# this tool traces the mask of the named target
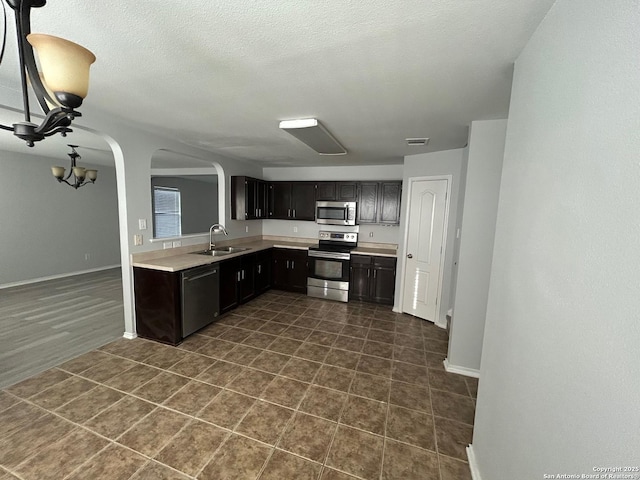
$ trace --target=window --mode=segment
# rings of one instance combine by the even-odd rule
[[[176,188],[162,187],[154,186],[153,191],[154,217],[154,237],[159,238],[181,236],[181,202],[180,191]]]

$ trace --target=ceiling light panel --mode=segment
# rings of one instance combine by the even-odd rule
[[[280,122],[279,127],[295,137],[310,147],[321,155],[344,155],[348,152],[316,118],[309,118],[307,119],[302,119],[283,121]]]

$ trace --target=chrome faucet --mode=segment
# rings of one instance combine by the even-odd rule
[[[209,249],[212,250],[215,246],[214,242],[213,241],[213,233],[224,233],[225,236],[229,235],[228,234],[227,230],[225,229],[224,225],[218,223],[214,224],[210,227],[210,242]]]

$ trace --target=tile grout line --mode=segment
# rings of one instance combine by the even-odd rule
[[[368,375],[372,375],[371,373],[364,371],[358,370],[358,368],[363,359],[363,355],[368,355],[368,353],[364,353],[362,346],[359,351],[350,350],[334,346],[334,344],[337,339],[336,337],[330,345],[317,344],[311,341],[307,343],[314,345],[319,345],[328,349],[328,351],[322,360],[318,361],[311,359],[303,357],[296,356],[296,352],[300,349],[300,345],[293,354],[288,354],[289,360],[293,358],[297,358],[305,361],[309,361],[320,364],[320,368],[317,369],[313,377],[310,382],[304,381],[305,384],[307,384],[307,389],[305,393],[298,402],[296,407],[293,409],[294,413],[285,427],[277,441],[276,446],[273,446],[273,450],[271,456],[276,449],[287,451],[278,447],[279,444],[290,423],[292,422],[299,410],[310,389],[311,385],[317,385],[318,387],[325,388],[332,391],[336,391],[333,388],[313,383],[318,375],[320,370],[324,366],[328,366],[343,369],[352,372],[352,377],[346,392],[340,390],[336,390],[339,392],[346,394],[348,399],[349,394],[355,397],[359,397],[364,398],[371,400],[369,397],[362,397],[351,392],[351,389],[354,382],[357,374],[360,373]],[[151,367],[166,373],[171,374],[182,376],[188,380],[188,382],[194,381],[208,385],[212,385],[218,388],[218,385],[208,383],[195,377],[184,375],[168,370],[172,366],[181,361],[179,360],[170,365],[163,368],[156,365],[145,363],[144,362],[156,354],[153,354],[143,359],[137,360],[133,360],[125,356],[124,355],[128,352],[123,352],[115,353],[107,351],[103,352],[115,357],[120,357],[138,364],[140,364]],[[358,361],[354,368],[344,368],[344,366],[327,363],[326,361],[331,352],[332,349],[353,353],[359,356]],[[342,331],[349,325],[354,325],[356,324],[345,323],[349,320],[344,320],[346,321],[338,325],[342,325],[342,329],[338,332],[335,333],[331,332],[325,332],[316,328],[311,329],[296,324],[297,320],[293,322],[288,324],[280,324],[285,325],[287,329],[294,325],[297,328],[305,328],[311,332],[318,331],[318,332],[329,333],[337,336],[342,335]],[[346,408],[347,402],[345,402],[342,407],[341,411],[339,415],[339,419],[331,441],[329,447],[325,456],[325,460],[322,466],[320,473],[321,474],[325,467],[327,459],[333,445],[334,440],[339,427],[341,425],[340,420]],[[241,366],[243,368],[247,368],[259,371],[265,371],[258,368],[250,365],[240,364],[235,362],[231,362],[222,358],[216,357],[212,357],[205,355],[208,358],[212,358],[214,362],[221,361]],[[186,416],[198,421],[204,421],[196,416],[209,405],[217,396],[222,390],[226,390],[231,391],[225,385],[210,401],[197,412],[193,415],[187,415]],[[269,374],[275,376],[260,394],[264,394],[269,385],[274,381],[277,376],[284,378],[288,378],[296,381],[300,381],[299,379],[292,377],[288,377],[284,375],[281,375],[281,372],[284,367],[284,365],[279,371],[274,374],[273,372],[268,372]],[[137,397],[135,394],[127,392],[123,392],[125,395],[128,395],[134,398],[140,398],[145,401],[162,408],[173,410],[172,408],[159,403],[154,402],[150,402],[149,400],[142,397]],[[389,414],[390,406],[390,390],[387,394],[387,416],[385,420],[385,428],[383,436],[386,442],[387,437],[386,433]],[[301,344],[306,343],[311,333],[310,333],[303,339],[293,338],[285,336],[280,335],[274,336],[274,340],[270,343],[272,343],[278,338],[288,338],[292,340],[300,342]],[[368,332],[366,337],[362,337],[352,336],[347,334],[343,335],[350,338],[355,338],[363,341],[363,346],[368,341],[372,341],[368,339]],[[190,383],[188,383],[179,388],[179,389],[166,399],[162,402],[165,403],[170,399],[174,397],[177,393],[182,391]],[[401,362],[403,361],[395,359],[395,352],[392,352],[392,358],[380,357],[376,355],[370,355],[376,358],[381,358],[392,362],[395,361]],[[254,348],[256,347],[250,345],[241,343],[242,342],[233,341],[234,345],[231,349],[236,349],[240,344],[247,347]],[[89,379],[91,382],[96,383],[115,390],[121,392],[122,391],[108,385]],[[268,400],[264,400],[261,396],[257,399],[265,402],[279,406],[281,406],[280,404]],[[398,344],[394,343],[390,344],[392,348],[398,347],[411,348],[404,345]],[[264,348],[255,348],[257,350],[261,350],[261,352],[274,352],[267,349],[271,344]],[[228,385],[234,381],[241,373],[237,373],[230,381],[225,384]],[[386,376],[383,375],[379,377],[390,379],[388,381],[397,381],[392,378],[392,375]],[[362,327],[361,325],[357,325],[361,328],[365,328],[367,332],[374,330],[371,326],[367,327]],[[152,381],[155,376],[143,384],[136,387],[136,389],[141,388],[141,386],[147,383]],[[373,433],[366,430],[360,429],[356,427],[349,427],[352,428],[369,433]],[[198,352],[199,348],[195,352],[187,351],[187,355],[190,353],[195,353],[199,355],[204,355],[199,353]],[[68,372],[74,375],[78,376],[82,378],[87,378],[82,376],[80,371],[79,374],[75,374],[72,372]],[[304,412],[305,414],[309,415],[326,420],[322,417],[311,414]],[[92,389],[87,392],[85,392],[77,398],[82,397],[95,388],[94,386]],[[304,312],[297,315],[298,321],[304,314]],[[167,443],[167,444],[171,442],[175,436],[179,434],[178,431]],[[419,365],[423,368],[428,368],[429,366],[425,364]],[[243,421],[244,417],[237,423],[236,428]],[[243,328],[240,326],[233,326],[227,328]],[[209,340],[217,337],[211,337],[204,335],[202,335],[207,337]],[[389,333],[391,331],[383,330],[378,331]],[[252,333],[256,333],[256,331],[246,329]],[[183,412],[176,411],[182,415],[186,415]],[[406,363],[414,365],[416,364],[409,362],[402,362]],[[431,404],[432,418],[433,416],[433,408]],[[321,322],[327,319],[317,319]],[[423,347],[420,351],[424,352],[426,351]],[[157,451],[160,451],[167,445],[165,445]],[[410,382],[400,382],[403,383],[414,384]],[[58,408],[62,408],[66,403],[58,407]],[[292,452],[287,452],[297,456],[299,456]],[[103,412],[102,411],[94,415],[96,416]],[[131,428],[131,427],[122,434],[119,438]],[[373,374],[374,377],[378,377],[379,375]],[[185,425],[180,431],[187,427]],[[112,405],[106,408],[108,409],[114,405]],[[76,399],[74,399],[67,402],[68,403]],[[397,333],[397,329],[393,331]],[[187,349],[182,349],[180,350],[184,351]],[[115,441],[108,440],[115,443],[116,442]],[[268,464],[268,460],[264,465]],[[211,423],[206,421],[204,423]],[[300,458],[306,458],[301,456],[300,456]],[[374,320],[375,316],[371,319]],[[394,328],[398,326],[396,324]],[[227,341],[223,339],[219,340]],[[199,375],[203,372],[201,372],[197,375]],[[190,422],[186,425],[188,425],[192,422]],[[80,425],[83,428],[87,428]],[[215,451],[212,455],[215,455]],[[275,323],[280,323],[276,321]],[[242,340],[243,342],[246,338]],[[255,398],[251,395],[249,396]],[[371,322],[368,323],[371,325]],[[255,358],[251,361],[255,360]],[[384,456],[384,449],[383,454]],[[468,390],[468,384],[467,387]]]

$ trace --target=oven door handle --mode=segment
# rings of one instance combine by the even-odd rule
[[[324,258],[342,260],[350,260],[350,253],[336,252],[324,251],[308,250],[308,256],[318,258]]]

